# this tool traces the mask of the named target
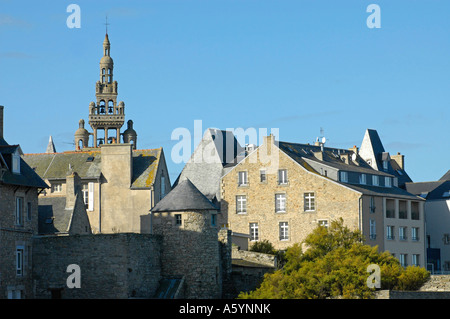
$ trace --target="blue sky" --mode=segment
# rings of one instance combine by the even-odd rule
[[[259,0],[64,1],[26,1],[0,0],[0,104],[5,106],[5,139],[11,144],[20,144],[25,153],[43,153],[52,134],[57,151],[73,150],[73,135],[81,118],[87,122],[89,101],[95,101],[95,83],[99,77],[99,63],[105,31],[105,16],[108,15],[111,55],[115,62],[114,76],[119,85],[119,101],[125,101],[126,120],[133,119],[140,149],[164,147],[172,183],[184,165],[171,162],[171,149],[178,142],[170,139],[175,128],[184,127],[194,133],[194,120],[201,120],[203,129],[210,128],[278,128],[280,140],[301,143],[313,143],[322,128],[330,147],[348,148],[361,145],[366,128],[377,129],[387,152],[394,154],[400,152],[405,155],[406,170],[415,182],[439,179],[449,168],[450,38],[450,1],[400,0],[391,1]],[[68,28],[66,7],[73,2],[81,7],[81,28]],[[379,5],[381,12],[381,28],[368,28],[366,7],[373,3]]]

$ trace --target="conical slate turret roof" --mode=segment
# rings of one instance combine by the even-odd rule
[[[150,210],[153,212],[167,212],[176,211],[199,210],[216,210],[218,209],[206,196],[201,193],[189,179],[186,179],[182,181],[170,192]]]

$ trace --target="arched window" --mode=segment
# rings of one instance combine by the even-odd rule
[[[111,100],[109,100],[108,103],[108,114],[113,114],[114,112],[114,102]]]
[[[102,68],[102,74],[105,74],[105,68]]]
[[[111,68],[108,68],[108,74],[111,74]]]
[[[99,114],[104,114],[106,113],[105,106],[105,101],[103,100],[100,101],[99,110]]]

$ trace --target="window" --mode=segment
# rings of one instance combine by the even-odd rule
[[[385,177],[385,186],[388,187],[392,187],[392,179],[389,177]]]
[[[289,239],[289,229],[288,222],[280,222],[279,225],[279,237],[281,241],[284,241]]]
[[[394,226],[387,226],[386,231],[386,238],[390,240],[393,240],[394,238]]]
[[[276,194],[275,197],[275,210],[277,213],[282,212],[286,212],[286,194]]]
[[[267,182],[266,170],[261,170],[260,173],[260,182],[263,183]]]
[[[174,215],[175,217],[175,225],[177,226],[181,226],[182,224],[182,215],[180,214],[176,214]]]
[[[375,175],[373,175],[372,178],[372,185],[377,186],[379,185],[379,176]]]
[[[407,219],[407,206],[406,201],[399,201],[399,219]]]
[[[419,239],[419,228],[415,227],[412,227],[411,230],[411,239],[414,241],[418,241]]]
[[[211,214],[211,226],[216,226],[217,220],[217,215],[215,214]]]
[[[340,174],[340,181],[343,182],[348,182],[348,173],[344,171],[341,171]]]
[[[375,208],[376,210],[375,204],[375,200],[373,196],[371,197],[370,198],[370,206],[369,204],[370,213],[375,213]]]
[[[51,186],[51,192],[54,193],[58,193],[62,192],[62,184],[60,183],[52,183]]]
[[[407,267],[408,263],[407,265],[407,254],[400,254],[399,256],[399,260],[401,264],[401,266],[406,267]]]
[[[399,239],[401,240],[405,240],[407,239],[406,228],[407,227],[399,227]]]
[[[278,171],[278,184],[287,184],[288,182],[287,173],[287,169],[281,169],[279,170]]]
[[[244,186],[248,185],[248,172],[246,171],[240,171],[238,174],[238,186]]]
[[[83,200],[86,208],[88,208],[89,200],[89,193],[88,184],[82,184],[82,190]]]
[[[249,225],[250,241],[258,241],[259,239],[259,232],[258,223],[250,223]]]
[[[243,213],[247,213],[247,200],[245,195],[237,195],[236,198],[236,211],[238,214]]]
[[[372,220],[371,218],[370,222],[369,227],[370,225],[369,233],[370,239],[376,239],[376,224],[375,220]]]
[[[24,247],[22,246],[17,246],[16,249],[16,275],[19,276],[23,276],[23,270],[24,252]]]
[[[329,224],[328,220],[318,220],[318,225],[321,226],[328,228]]]
[[[15,219],[16,225],[22,226],[23,224],[23,218],[24,202],[24,198],[22,197],[16,197],[16,206]]]
[[[419,203],[417,202],[411,202],[411,219],[414,220],[418,220],[420,219],[419,212]]]
[[[26,214],[27,212],[27,217],[28,221],[31,221],[32,217],[32,209],[31,202],[27,202],[27,209]]]
[[[387,160],[383,160],[383,168],[385,171],[388,170],[388,161]]]
[[[315,211],[315,198],[314,193],[304,193],[304,211]]]
[[[419,258],[420,255],[418,254],[413,254],[412,257],[412,265],[417,266],[419,266],[420,265]]]
[[[360,176],[359,183],[365,185],[367,182],[366,174],[361,174]]]
[[[15,174],[20,174],[20,156],[17,150],[12,154],[12,172]]]

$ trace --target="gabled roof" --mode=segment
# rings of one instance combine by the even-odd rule
[[[441,181],[450,180],[450,170],[448,170],[447,173],[444,174],[439,180]]]
[[[75,170],[82,179],[98,179],[101,175],[101,150],[87,151],[70,152],[47,154],[49,153],[31,154],[25,154],[24,158],[27,162],[42,178],[51,180],[56,179],[64,180],[71,170]],[[155,181],[157,169],[163,153],[162,147],[158,149],[138,150],[132,150],[133,172],[131,184],[131,188],[148,188],[152,186]]]
[[[101,161],[101,155],[100,151],[92,151],[90,152],[73,152],[55,153],[25,154],[24,159],[33,169],[34,167],[36,173],[44,179],[65,179],[71,170],[75,170],[81,178],[99,178],[101,173],[100,167]]]
[[[217,210],[218,208],[199,191],[189,179],[184,179],[162,199],[150,210],[153,212],[166,212],[179,211],[202,210]]]
[[[25,161],[20,157],[20,174],[16,174],[12,172],[12,158],[14,153],[20,154],[21,150],[19,145],[12,145],[4,144],[0,146],[0,167],[2,167],[3,174],[0,174],[1,181],[5,184],[15,185],[20,186],[40,188],[47,188],[49,187],[42,179],[39,175],[35,173]]]

